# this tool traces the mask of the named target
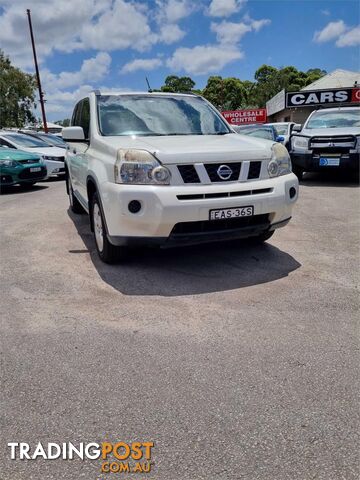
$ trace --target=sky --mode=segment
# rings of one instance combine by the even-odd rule
[[[301,70],[320,68],[330,72],[338,68],[354,71],[360,71],[360,4],[357,0],[55,0],[0,0],[0,47],[15,65],[29,72],[34,73],[33,60],[26,14],[27,7],[31,11],[48,119],[52,121],[69,117],[77,100],[93,89],[104,89],[108,91],[147,90],[146,76],[152,88],[160,88],[167,75],[190,76],[196,83],[196,88],[204,88],[210,75],[232,76],[253,81],[255,70],[264,63],[278,67],[292,65]]]

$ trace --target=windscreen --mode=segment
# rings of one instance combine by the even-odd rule
[[[40,139],[37,139],[26,135],[18,134],[2,134],[3,138],[7,139],[8,141],[21,146],[30,148],[34,147],[49,147],[49,145],[44,142]]]
[[[326,110],[316,112],[309,120],[305,128],[309,129],[328,128],[360,127],[360,107],[359,109],[347,110],[343,110],[327,112]]]
[[[155,95],[120,95],[98,96],[98,104],[99,126],[102,134],[107,136],[112,135],[116,136],[129,135],[147,136],[194,135],[217,135],[232,133],[220,115],[202,98],[194,96],[163,96]]]
[[[279,136],[280,135],[286,135],[288,132],[288,126],[285,124],[275,124],[274,126]]]

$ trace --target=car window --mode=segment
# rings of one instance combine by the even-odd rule
[[[211,135],[231,133],[230,129],[220,115],[201,97],[181,95],[177,96],[155,95],[113,95],[97,97],[100,130],[103,135],[137,135],[141,136],[162,135]]]
[[[19,134],[15,134],[11,133],[13,134],[5,134],[2,136],[5,141],[8,139],[9,141],[14,143],[23,147],[33,148],[40,147],[49,147],[49,145],[44,142],[40,139],[28,136],[29,135]]]
[[[79,125],[77,125],[82,127],[84,131],[85,138],[89,138],[90,117],[90,107],[89,100],[90,99],[86,98],[82,101],[82,105],[81,112],[79,118]]]
[[[5,147],[12,148],[14,149],[15,147],[11,144],[5,140],[1,138],[0,139],[0,145]]]
[[[279,125],[275,124],[274,126],[278,135],[286,135],[288,132],[288,125]]]
[[[352,110],[345,110],[333,111],[327,112],[326,110],[318,111],[311,116],[306,125],[305,128],[309,129],[326,128],[333,128],[356,127],[360,127],[360,109],[356,109]]]
[[[71,121],[71,125],[74,126],[79,126],[79,122],[78,124],[80,118],[81,108],[82,102],[81,101],[77,103],[74,109]]]

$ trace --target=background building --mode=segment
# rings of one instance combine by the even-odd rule
[[[349,97],[345,103],[339,102],[331,102],[327,101],[323,103],[320,101],[314,105],[312,101],[308,106],[286,107],[286,93],[283,89],[266,103],[268,122],[286,122],[290,121],[303,124],[312,111],[319,108],[333,107],[339,105],[354,105],[359,104],[359,94],[355,98],[350,91]],[[309,92],[315,91],[316,93],[320,90],[334,96],[339,89],[352,90],[360,87],[360,72],[355,72],[337,69],[303,88],[299,93],[304,92],[304,97]]]

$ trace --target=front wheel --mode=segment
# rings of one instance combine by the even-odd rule
[[[116,246],[110,243],[107,236],[105,224],[98,194],[95,192],[92,198],[91,207],[91,211],[90,211],[94,235],[95,242],[97,251],[100,258],[103,262],[110,264],[116,263],[123,259],[125,255],[125,248]]]

